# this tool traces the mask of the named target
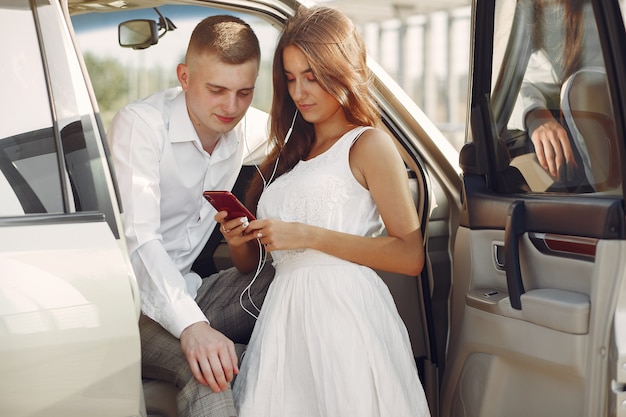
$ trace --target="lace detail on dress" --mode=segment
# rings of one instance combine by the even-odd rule
[[[349,165],[349,151],[356,136],[362,130],[358,128],[345,135],[326,151],[314,158],[306,161],[301,161],[288,172],[279,177],[263,192],[259,201],[258,210],[259,218],[279,218],[284,221],[304,223],[328,229],[357,234],[369,234],[373,223],[379,223],[378,214],[369,194],[354,178]],[[306,250],[272,251],[275,264],[279,264],[283,258],[292,258],[308,251]]]

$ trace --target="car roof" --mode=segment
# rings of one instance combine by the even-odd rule
[[[296,8],[298,4],[308,4],[308,2],[293,0],[230,0],[222,1],[206,0],[186,1],[168,0],[170,1],[154,0],[119,0],[115,1],[107,0],[67,0],[67,6],[70,14],[77,14],[95,12],[113,12],[123,10],[153,8],[176,3],[191,5],[200,5],[208,7],[226,8],[256,10],[261,13],[270,10],[275,10],[284,11],[284,14],[288,14]]]
[[[357,24],[382,21],[410,15],[425,14],[445,10],[452,10],[471,5],[471,0],[439,0],[435,2],[423,2],[411,0],[390,1],[370,0],[326,0],[322,3],[339,8]],[[129,9],[159,7],[166,4],[171,4],[171,1],[155,0],[119,0],[115,1],[107,0],[67,0],[70,13],[73,14],[96,11],[111,11],[122,8]],[[284,0],[241,0],[196,1],[184,2],[190,4],[214,5],[218,7],[240,6],[246,8],[257,8],[261,10],[268,7],[279,9],[287,8],[293,10],[298,3],[310,4],[310,1]]]

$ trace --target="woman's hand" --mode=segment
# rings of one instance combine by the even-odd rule
[[[532,133],[531,138],[539,164],[554,177],[564,181],[568,178],[560,178],[559,174],[564,166],[572,168],[578,168],[569,138],[563,126],[553,117],[549,111],[542,109],[536,109],[528,113],[527,120],[529,129]]]
[[[250,226],[250,222],[246,217],[236,218],[228,220],[226,218],[228,214],[226,211],[220,211],[214,217],[220,226],[220,230],[229,247],[229,253],[232,261],[236,268],[243,273],[247,273],[253,270],[257,267],[260,256],[258,243],[256,242],[257,238],[254,231]]]
[[[250,234],[257,238],[264,247],[266,251],[296,249],[305,247],[311,247],[310,241],[306,246],[303,240],[303,236],[306,236],[306,230],[309,226],[299,223],[285,222],[274,219],[267,219],[263,220],[254,220],[249,224]],[[313,238],[313,233],[310,233],[308,237]]]
[[[248,231],[250,223],[248,217],[243,217],[227,220],[226,218],[228,214],[226,211],[220,211],[213,217],[220,225],[220,231],[230,247],[238,247],[244,245],[248,242],[253,239]]]

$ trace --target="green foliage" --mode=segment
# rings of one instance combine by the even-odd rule
[[[84,58],[101,111],[105,111],[118,108],[120,102],[126,100],[128,87],[127,76],[126,77],[127,70],[123,67],[119,61],[113,58],[101,58],[89,53],[85,53]]]
[[[108,126],[115,113],[122,107],[131,101],[145,97],[152,93],[164,88],[178,85],[174,70],[165,71],[162,67],[153,67],[145,68],[134,65],[124,65],[118,59],[111,57],[102,57],[88,51],[83,55],[87,67],[104,125]]]

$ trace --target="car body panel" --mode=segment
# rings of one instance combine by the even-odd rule
[[[57,222],[48,217],[40,223],[35,221],[11,223],[5,220],[0,229],[0,264],[2,268],[0,288],[0,373],[4,382],[0,395],[2,415],[20,416],[57,415],[124,416],[137,415],[141,406],[140,355],[134,294],[137,289],[130,286],[128,265],[102,216],[80,216],[83,218]]]

